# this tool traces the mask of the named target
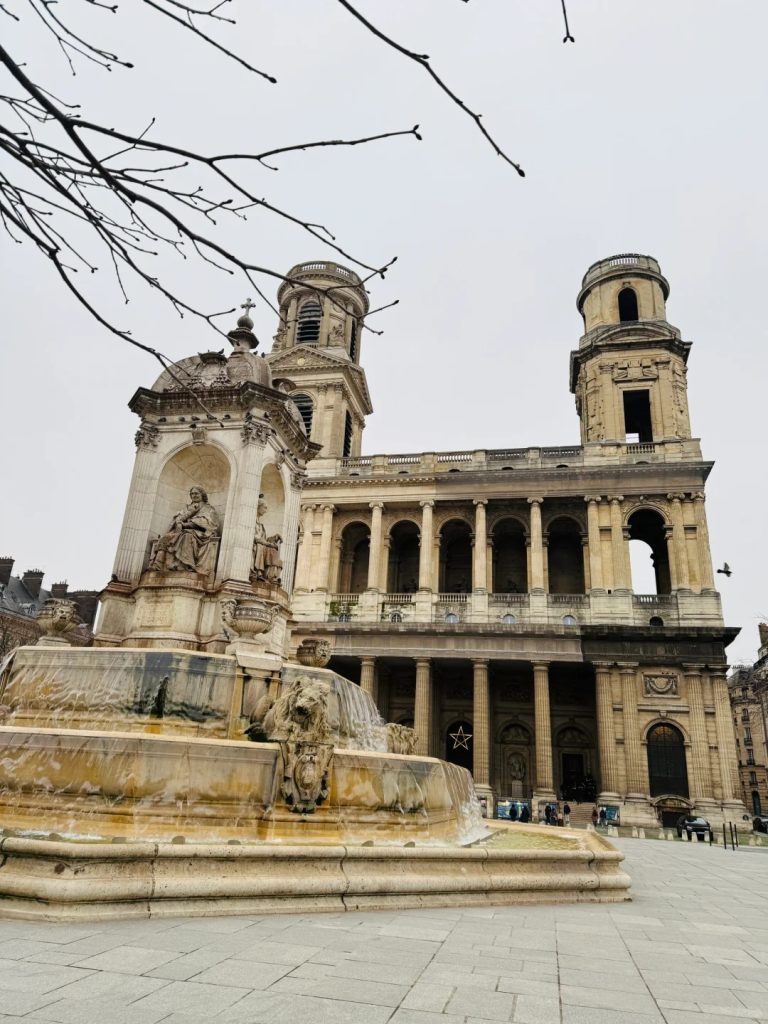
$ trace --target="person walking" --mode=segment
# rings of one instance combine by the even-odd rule
[[[551,806],[548,802],[545,806],[544,817],[545,815],[545,824],[550,825],[551,823],[552,810]]]
[[[570,822],[571,808],[568,802],[564,804],[563,810],[564,824],[566,827],[569,826]]]
[[[530,813],[527,804],[524,804],[520,812],[519,819],[521,823],[528,823],[530,819]]]
[[[601,827],[605,827],[607,824],[607,813],[605,807],[601,807],[599,814],[599,819]]]
[[[598,809],[595,805],[592,810],[591,818],[593,827],[597,826],[599,819]]]

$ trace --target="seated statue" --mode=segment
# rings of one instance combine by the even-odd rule
[[[218,547],[220,522],[217,513],[208,502],[208,495],[203,488],[193,486],[189,491],[190,502],[186,507],[175,514],[168,531],[154,543],[150,557],[149,569],[160,572],[184,570],[196,572],[208,576],[213,575]]]
[[[280,546],[282,539],[279,534],[267,535],[261,518],[266,514],[267,504],[261,499],[258,504],[253,547],[253,556],[252,579],[277,585],[281,582],[283,564],[280,558]]]

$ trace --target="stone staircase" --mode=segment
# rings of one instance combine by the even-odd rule
[[[578,804],[572,801],[571,805],[570,827],[585,828],[587,824],[591,824],[592,820],[592,811],[594,804],[590,803],[584,803]]]

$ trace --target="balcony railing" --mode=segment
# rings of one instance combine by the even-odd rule
[[[383,596],[384,603],[390,605],[407,605],[413,603],[413,595],[410,593],[388,593]]]
[[[491,593],[489,596],[489,603],[495,605],[529,604],[529,595],[526,593]]]
[[[585,594],[551,594],[549,597],[551,603],[558,605],[585,605],[589,603],[589,597]]]
[[[676,603],[677,599],[675,595],[643,594],[633,594],[633,604],[637,606],[644,606],[657,607],[670,606]]]
[[[443,604],[466,604],[469,596],[467,593],[440,593],[437,595],[438,603]]]

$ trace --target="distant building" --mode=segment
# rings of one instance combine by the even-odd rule
[[[26,570],[22,576],[12,576],[15,559],[11,557],[0,557],[0,657],[19,645],[36,643],[41,631],[36,621],[37,614],[49,598],[67,598],[75,602],[83,625],[78,628],[79,637],[74,638],[78,644],[90,644],[99,595],[98,591],[69,591],[67,582],[52,583],[50,590],[43,588],[44,571],[37,569]]]
[[[753,815],[768,813],[768,627],[761,623],[761,640],[766,641],[761,646],[758,661],[752,666],[737,666],[728,679],[728,684],[738,757],[739,773],[744,803]]]

